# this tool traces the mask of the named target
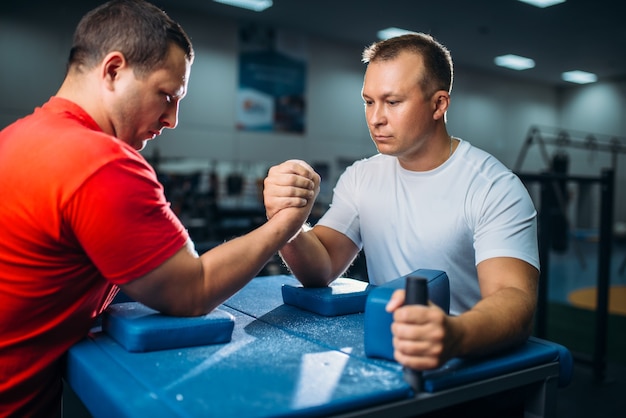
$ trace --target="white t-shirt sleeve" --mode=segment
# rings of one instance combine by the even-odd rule
[[[536,223],[536,211],[524,185],[513,173],[508,172],[501,175],[490,187],[481,201],[475,200],[472,204],[481,204],[481,209],[473,213],[481,213],[481,218],[475,220],[474,239],[476,264],[493,257],[511,257],[521,259],[539,269],[539,262],[536,241],[537,228]]]

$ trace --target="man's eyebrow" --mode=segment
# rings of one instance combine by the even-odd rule
[[[377,96],[383,99],[385,99],[390,97],[393,96],[399,97],[400,96],[396,93],[392,92],[385,92],[380,95]],[[364,92],[362,92],[362,96],[365,97],[370,97],[370,95],[369,95]]]

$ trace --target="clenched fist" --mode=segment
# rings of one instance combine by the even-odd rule
[[[286,208],[307,208],[309,212],[319,192],[320,182],[320,176],[314,171],[310,165],[301,160],[288,160],[278,165],[271,167],[264,181],[264,186],[263,195],[267,218],[270,219],[279,211]]]

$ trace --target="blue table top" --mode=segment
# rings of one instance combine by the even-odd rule
[[[408,384],[403,380],[401,367],[396,362],[367,358],[364,353],[363,332],[363,314],[357,314],[326,317],[283,304],[281,289],[283,284],[298,284],[292,276],[270,276],[256,278],[219,308],[235,316],[235,326],[229,343],[138,353],[129,352],[104,332],[96,332],[70,350],[68,357],[67,380],[94,416],[228,416],[255,417],[278,416],[320,416],[339,413],[414,397]],[[533,365],[558,360],[558,352],[552,347],[532,341],[511,354],[490,361],[473,364],[454,359],[439,370],[425,373],[425,383],[432,391],[495,374]]]
[[[396,370],[379,366],[361,356],[349,356],[353,342],[362,340],[358,330],[351,331],[359,322],[357,318],[347,316],[325,319],[282,304],[280,285],[296,280],[288,276],[254,279],[246,288],[219,307],[235,316],[235,326],[230,343],[137,353],[129,352],[103,332],[97,332],[71,349],[68,358],[68,382],[95,416],[130,416],[136,414],[143,416],[239,416],[243,417],[327,415],[406,398],[410,395],[410,388]],[[310,338],[304,338],[299,330],[311,327],[320,329],[327,326],[328,341],[309,332]],[[338,336],[345,344],[336,345]],[[299,324],[305,317],[309,321]],[[345,351],[333,347],[343,346]]]
[[[239,311],[284,330],[297,335],[326,347],[339,350],[351,355],[365,359],[382,367],[390,368],[401,373],[401,366],[394,362],[367,358],[364,351],[363,330],[363,313],[328,317],[311,313],[292,306],[283,304],[281,289],[283,284],[295,285],[299,282],[291,276],[275,276],[259,277],[251,282],[244,288],[225,302],[224,305]]]
[[[318,315],[287,305],[283,304],[280,288],[284,284],[295,285],[299,283],[294,277],[282,275],[257,278],[223,304],[241,311],[270,324],[327,347],[339,350],[382,367],[402,373],[402,368],[398,363],[366,356],[364,348],[364,313],[329,317]],[[499,356],[495,356],[487,361],[453,359],[438,369],[423,372],[424,390],[433,392],[495,375],[517,370],[546,362],[558,360],[564,349],[557,344],[532,337],[526,344]]]

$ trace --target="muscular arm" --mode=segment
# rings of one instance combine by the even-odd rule
[[[388,305],[388,310],[394,311],[394,323],[391,328],[394,335],[395,357],[400,363],[416,369],[428,369],[438,367],[452,357],[480,357],[523,342],[531,333],[533,316],[535,311],[538,276],[538,271],[528,263],[514,258],[500,257],[483,261],[477,266],[482,298],[472,309],[456,317],[447,316],[438,307],[402,306],[404,299],[404,291],[396,291]]]
[[[277,203],[273,216],[264,224],[246,235],[236,238],[210,250],[199,257],[187,246],[182,248],[158,267],[146,274],[122,286],[122,290],[131,297],[159,311],[173,315],[190,316],[203,314],[211,311],[243,286],[259,272],[270,258],[274,254],[295,234],[307,219],[319,190],[319,176],[304,162],[295,160],[284,163],[290,168],[292,175],[289,179],[289,193]]]
[[[330,228],[319,226],[304,232],[304,228],[280,250],[280,254],[294,275],[303,285],[311,287],[321,287],[326,286],[345,271],[358,253],[358,248],[348,237]],[[268,219],[272,219],[284,204],[284,199],[291,197],[294,192],[293,184],[297,182],[297,177],[292,166],[287,162],[270,168],[264,184],[264,202]]]
[[[250,233],[227,242],[206,252],[198,258],[187,248],[183,248],[159,267],[142,277],[122,286],[122,290],[131,297],[159,311],[173,315],[190,316],[203,314],[211,311],[243,286],[260,271],[273,254],[294,234],[305,219],[311,205],[301,208],[289,208],[277,214],[274,218]]]
[[[346,271],[358,253],[358,247],[346,236],[330,228],[322,226],[315,226],[312,230],[300,232],[295,238],[280,250],[280,254],[294,275],[304,286],[313,287],[322,287],[327,285]]]
[[[537,301],[538,270],[520,259],[500,257],[483,261],[478,266],[478,275],[482,298],[472,309],[457,317],[451,319],[460,328],[459,333],[458,355],[463,356],[484,355],[508,347],[516,345],[527,339],[532,330],[532,323]]]

